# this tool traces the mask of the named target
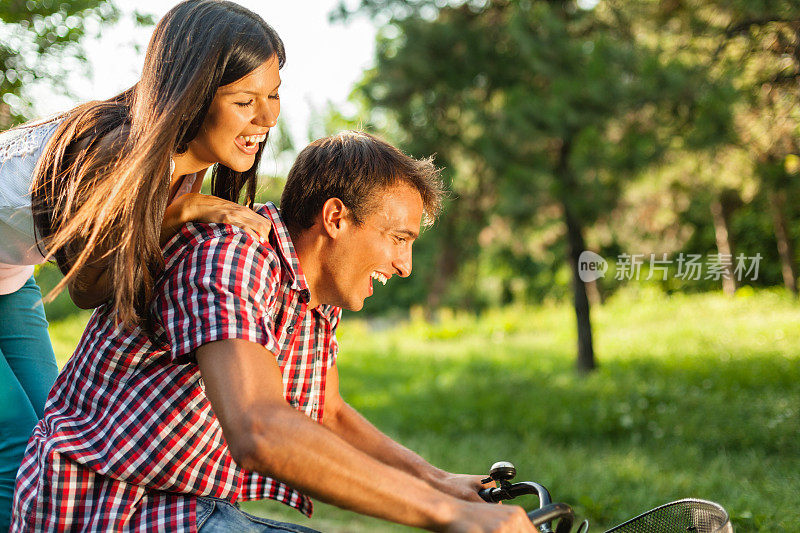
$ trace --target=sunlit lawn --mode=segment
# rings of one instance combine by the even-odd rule
[[[367,323],[347,318],[340,327],[340,366],[342,395],[381,429],[440,466],[455,471],[484,473],[493,461],[503,459],[516,463],[520,479],[536,479],[550,489],[555,499],[572,504],[578,516],[588,518],[597,532],[667,501],[691,496],[718,501],[732,513],[736,531],[800,531],[800,304],[781,294],[763,292],[731,299],[716,295],[666,297],[647,294],[620,296],[593,311],[599,370],[586,378],[574,373],[574,318],[568,305],[502,309],[480,315],[445,313],[435,326],[417,320],[374,331]],[[248,510],[330,531],[384,531],[402,529],[319,504],[313,520],[270,502],[247,504]],[[51,329],[61,364],[72,349],[88,314],[53,323]]]

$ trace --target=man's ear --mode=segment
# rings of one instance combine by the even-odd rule
[[[336,238],[340,233],[349,223],[349,211],[341,200],[337,198],[329,198],[322,206],[321,214],[323,230],[332,238]]]

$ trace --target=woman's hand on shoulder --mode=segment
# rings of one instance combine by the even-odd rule
[[[233,225],[239,227],[260,242],[266,242],[272,228],[269,220],[248,207],[213,196],[199,193],[187,193],[174,200],[166,209],[162,228],[160,241],[162,246],[179,231],[181,226],[188,222],[215,223],[221,223]]]

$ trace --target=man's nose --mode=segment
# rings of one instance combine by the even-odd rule
[[[407,251],[400,255],[396,260],[394,264],[399,276],[404,278],[410,276],[412,269],[412,254],[411,247],[408,247]]]

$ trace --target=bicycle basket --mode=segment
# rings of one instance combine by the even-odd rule
[[[728,514],[722,507],[715,503],[697,499],[685,499],[663,505],[640,515],[607,531],[606,533],[733,533]]]

